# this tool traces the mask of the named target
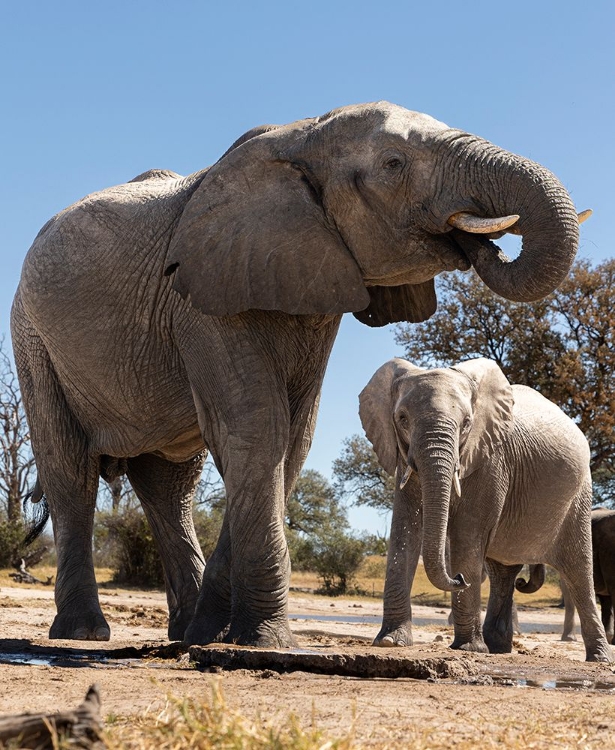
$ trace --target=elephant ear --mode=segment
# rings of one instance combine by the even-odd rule
[[[171,239],[165,273],[174,274],[173,287],[198,310],[208,315],[231,315],[251,309],[277,310],[293,314],[338,314],[363,310],[370,302],[358,265],[324,212],[318,189],[297,166],[297,158],[303,163],[306,156],[309,127],[301,123],[268,130],[239,143],[206,172],[186,206]]]
[[[480,467],[482,462],[490,457],[498,445],[505,441],[513,428],[513,410],[514,400],[512,387],[503,373],[496,363],[486,358],[478,358],[458,364],[451,368],[469,378],[472,384],[474,405],[472,427],[460,452],[460,476],[464,478]]]
[[[380,367],[374,374],[359,396],[359,413],[362,425],[368,439],[371,443],[382,467],[389,475],[393,476],[397,467],[398,449],[397,437],[393,420],[397,391],[396,385],[401,377],[421,370],[407,361],[399,358],[393,358]]]
[[[432,316],[437,308],[437,300],[435,290],[434,279],[418,284],[409,284],[391,287],[375,286],[367,288],[370,298],[370,303],[367,308],[353,314],[359,321],[371,327],[378,327],[397,322],[422,322]]]

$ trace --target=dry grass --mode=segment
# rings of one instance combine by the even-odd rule
[[[351,731],[346,738],[328,739],[313,725],[305,730],[296,717],[290,713],[282,722],[273,722],[259,715],[249,719],[227,706],[218,683],[213,680],[211,698],[202,702],[191,698],[167,697],[165,708],[160,713],[126,718],[108,717],[104,740],[108,750],[182,750],[186,748],[202,750],[270,750],[348,750],[355,747]]]
[[[396,750],[401,747],[407,750],[468,750],[498,748],[513,750],[535,749],[540,750],[605,747],[605,724],[601,724],[602,718],[610,725],[610,718],[597,716],[593,709],[562,706],[547,717],[481,716],[479,712],[448,720],[419,722],[411,726],[396,726],[394,722],[384,730],[389,737],[377,737],[364,734],[351,717],[341,717],[339,725],[348,727],[344,736],[330,737],[331,732],[318,728],[313,718],[309,728],[305,729],[293,714],[275,722],[259,715],[248,718],[227,707],[218,683],[213,681],[211,698],[202,702],[192,699],[167,696],[165,709],[157,714],[150,713],[137,717],[108,717],[104,740],[108,750],[206,750],[222,748],[226,750],[358,750],[365,747],[374,750]]]

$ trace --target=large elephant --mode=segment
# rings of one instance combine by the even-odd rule
[[[172,637],[194,644],[225,638],[241,644],[287,646],[293,643],[287,619],[289,561],[283,526],[283,507],[310,447],[324,372],[342,314],[349,311],[369,326],[428,319],[436,307],[433,278],[442,271],[474,268],[492,290],[512,300],[533,300],[549,293],[564,279],[578,247],[578,218],[567,192],[548,170],[426,116],[387,103],[348,106],[324,115],[283,126],[266,126],[247,133],[212,167],[186,177],[155,169],[126,184],[92,194],[57,215],[42,228],[26,258],[12,313],[14,349],[40,480],[50,507],[58,552],[57,613],[50,635],[55,638],[109,639],[109,628],[99,606],[91,554],[91,535],[98,474],[111,478],[125,471],[146,511],[164,562]],[[228,506],[219,542],[201,580],[203,562],[189,517],[190,497],[206,451],[210,451],[225,483]],[[524,236],[522,253],[511,262],[488,240],[509,228]]]
[[[360,396],[360,418],[383,468],[397,479],[386,577],[383,625],[375,643],[383,645],[411,645],[410,590],[421,547],[426,574],[436,587],[452,592],[455,637],[451,648],[473,651],[510,652],[512,647],[512,607],[515,579],[525,562],[535,566],[535,580],[519,587],[527,591],[539,588],[543,562],[555,567],[566,581],[579,612],[588,661],[610,661],[610,652],[593,595],[590,518],[592,495],[588,443],[579,429],[560,409],[533,389],[519,385],[511,386],[496,363],[486,359],[469,360],[450,368],[423,370],[402,359],[393,359],[378,369]],[[480,590],[484,563],[490,579],[490,597],[482,632]],[[450,546],[450,576],[445,559],[447,533]]]

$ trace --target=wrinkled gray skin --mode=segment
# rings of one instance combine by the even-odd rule
[[[591,514],[594,590],[601,608],[601,617],[608,641],[615,645],[614,621],[615,599],[615,511],[601,508],[596,508]],[[567,587],[563,583],[562,590],[565,608],[565,619],[561,640],[575,640],[574,631],[574,618],[575,606]]]
[[[360,416],[366,432],[384,469],[397,477],[385,588],[383,626],[374,643],[382,645],[408,645],[412,644],[410,590],[422,544],[423,563],[428,577],[437,588],[453,592],[454,649],[498,653],[512,651],[512,604],[515,579],[525,562],[535,567],[533,573],[540,573],[542,562],[555,567],[566,582],[579,612],[588,661],[610,661],[610,653],[593,595],[590,517],[592,495],[588,444],[581,432],[559,408],[529,387],[511,386],[495,363],[486,359],[469,360],[447,369],[422,370],[399,358],[380,367],[360,395]],[[490,597],[483,629],[481,625],[480,585],[484,562],[490,579]],[[445,558],[447,532],[450,539],[450,577]],[[461,497],[454,488],[454,473],[459,472]],[[415,471],[402,489],[408,466]],[[532,579],[520,589],[533,590]]]
[[[517,578],[515,582],[515,588],[525,594],[533,593],[539,590],[544,582],[546,574],[546,570],[544,565],[532,565],[528,567],[530,574],[528,580],[521,578]],[[511,619],[512,635],[521,635],[517,609],[514,598],[511,605]],[[382,639],[376,638],[376,645],[391,645],[386,638]],[[448,625],[454,624],[454,614],[451,608],[448,619]],[[483,583],[487,577],[487,570],[484,566],[481,578],[481,583]],[[447,567],[450,567],[450,554],[447,554],[446,561]],[[395,644],[398,645],[406,645],[404,644]],[[447,551],[449,546],[447,543]]]
[[[99,605],[90,551],[97,476],[113,477],[126,472],[148,516],[164,565],[170,613],[169,637],[201,645],[219,639],[260,646],[287,646],[293,643],[287,620],[289,561],[283,526],[284,505],[310,446],[325,367],[344,311],[370,326],[427,319],[436,308],[433,278],[443,270],[475,268],[492,290],[513,300],[532,300],[551,292],[565,277],[578,245],[578,220],[567,192],[550,172],[537,165],[419,113],[383,102],[342,108],[323,116],[279,127],[266,126],[247,133],[212,167],[186,177],[159,170],[87,197],[55,216],[40,232],[26,258],[12,313],[14,350],[42,488],[50,505],[58,553],[54,638],[107,639],[110,631]],[[205,571],[190,517],[191,497],[206,451],[210,451],[224,480],[229,504],[219,542]],[[487,238],[450,228],[446,220],[460,210],[487,217],[520,214],[516,229],[524,235],[523,253],[510,263]]]

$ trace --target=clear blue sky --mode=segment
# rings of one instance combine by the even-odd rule
[[[88,193],[124,181],[152,167],[168,168],[186,175],[214,162],[239,134],[260,123],[283,123],[323,113],[340,105],[385,99],[482,136],[507,149],[539,161],[558,175],[571,193],[579,210],[592,207],[595,215],[582,228],[581,255],[598,261],[614,255],[610,224],[615,214],[615,153],[612,140],[615,123],[615,4],[609,0],[582,3],[546,0],[416,3],[409,1],[322,0],[273,2],[114,0],[96,3],[66,1],[21,3],[3,2],[0,56],[2,163],[6,179],[0,183],[2,216],[0,298],[0,331],[7,333],[10,306],[25,253],[42,224],[56,212]],[[357,395],[377,367],[398,352],[390,329],[370,330],[346,315],[333,352],[322,396],[319,424],[307,465],[327,475],[345,437],[360,430]],[[384,531],[384,521],[374,514],[353,509],[351,519],[356,528]]]

